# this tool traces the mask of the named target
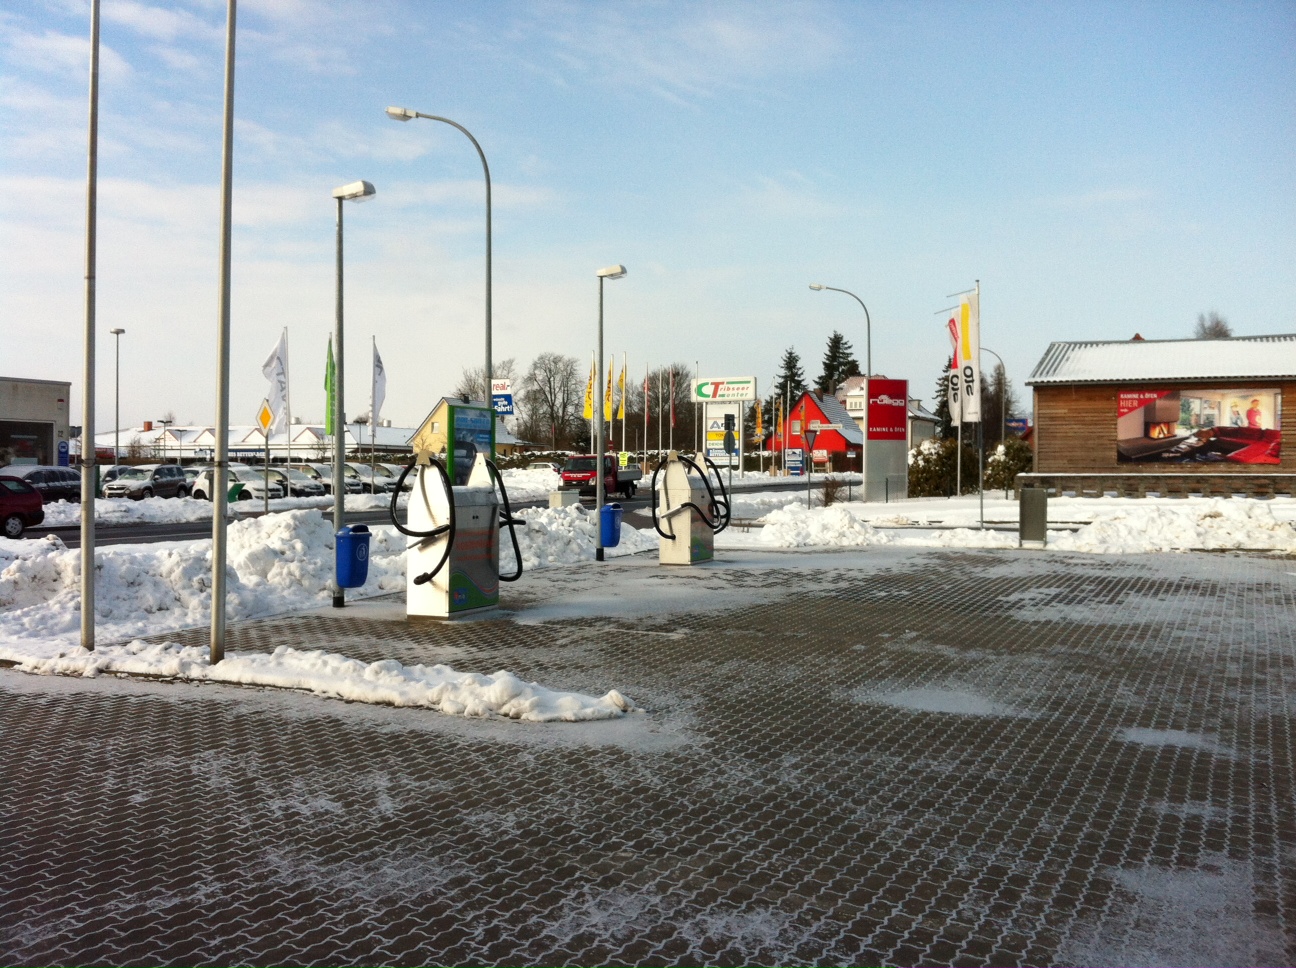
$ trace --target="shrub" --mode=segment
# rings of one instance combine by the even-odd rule
[[[1012,488],[1017,474],[1031,471],[1033,464],[1033,453],[1029,445],[1019,438],[1011,438],[996,449],[995,453],[987,458],[984,487],[988,490],[1002,489],[1006,491]]]
[[[908,493],[910,497],[941,496],[950,496],[954,494],[958,481],[956,458],[958,444],[956,439],[942,440],[933,438],[924,441],[909,452]],[[962,449],[962,481],[964,493],[976,493],[978,471],[976,449],[966,443]]]

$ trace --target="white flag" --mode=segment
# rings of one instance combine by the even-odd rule
[[[270,428],[270,433],[287,432],[289,425],[288,398],[288,352],[286,328],[271,354],[263,366],[263,374],[270,382],[270,391],[267,398],[271,410],[274,415],[274,421]]]
[[[376,347],[376,340],[373,345],[373,372],[371,418],[371,426],[376,428],[379,424],[381,407],[385,399],[386,376],[384,366]]]
[[[967,422],[981,422],[980,377],[979,293],[972,293],[963,297],[959,309],[960,338],[959,361],[961,372],[960,386],[962,391],[962,419]]]
[[[962,396],[960,391],[961,371],[959,359],[959,325],[957,315],[950,317],[948,324],[948,330],[952,346],[951,363],[947,383],[947,403],[951,420],[956,423],[961,421],[962,413]]]

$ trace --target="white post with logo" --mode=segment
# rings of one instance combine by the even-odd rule
[[[695,379],[693,389],[693,402],[703,404],[704,454],[718,465],[727,465],[730,469],[730,479],[735,463],[741,474],[745,447],[744,415],[749,403],[758,399],[757,380],[753,377],[706,379]]]

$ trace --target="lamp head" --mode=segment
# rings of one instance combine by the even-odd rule
[[[417,117],[417,112],[410,109],[393,106],[386,107],[385,113],[391,118],[398,121],[407,122]]]
[[[342,200],[357,200],[375,195],[375,188],[371,183],[361,180],[333,189],[332,197]]]
[[[816,291],[823,291],[826,287],[822,284],[816,283],[814,284],[810,284],[809,288]]]
[[[125,330],[124,328],[114,328],[110,330],[110,334],[117,336],[124,334]]]
[[[612,279],[621,278],[627,274],[626,266],[618,264],[601,269],[597,271],[596,276],[601,278]]]

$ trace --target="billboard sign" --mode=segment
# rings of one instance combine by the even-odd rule
[[[514,405],[510,379],[492,379],[491,384],[491,398],[493,407],[497,415],[514,415]]]
[[[1218,389],[1196,388],[1165,389],[1157,388],[1118,389],[1117,394],[1117,461],[1123,463],[1188,463],[1279,464],[1281,460],[1281,391],[1274,388],[1239,387]]]
[[[700,379],[694,381],[693,399],[695,403],[703,403],[753,401],[757,399],[757,382],[755,377]]]
[[[907,441],[908,401],[908,380],[874,378],[867,381],[868,397],[866,426],[868,440]]]

